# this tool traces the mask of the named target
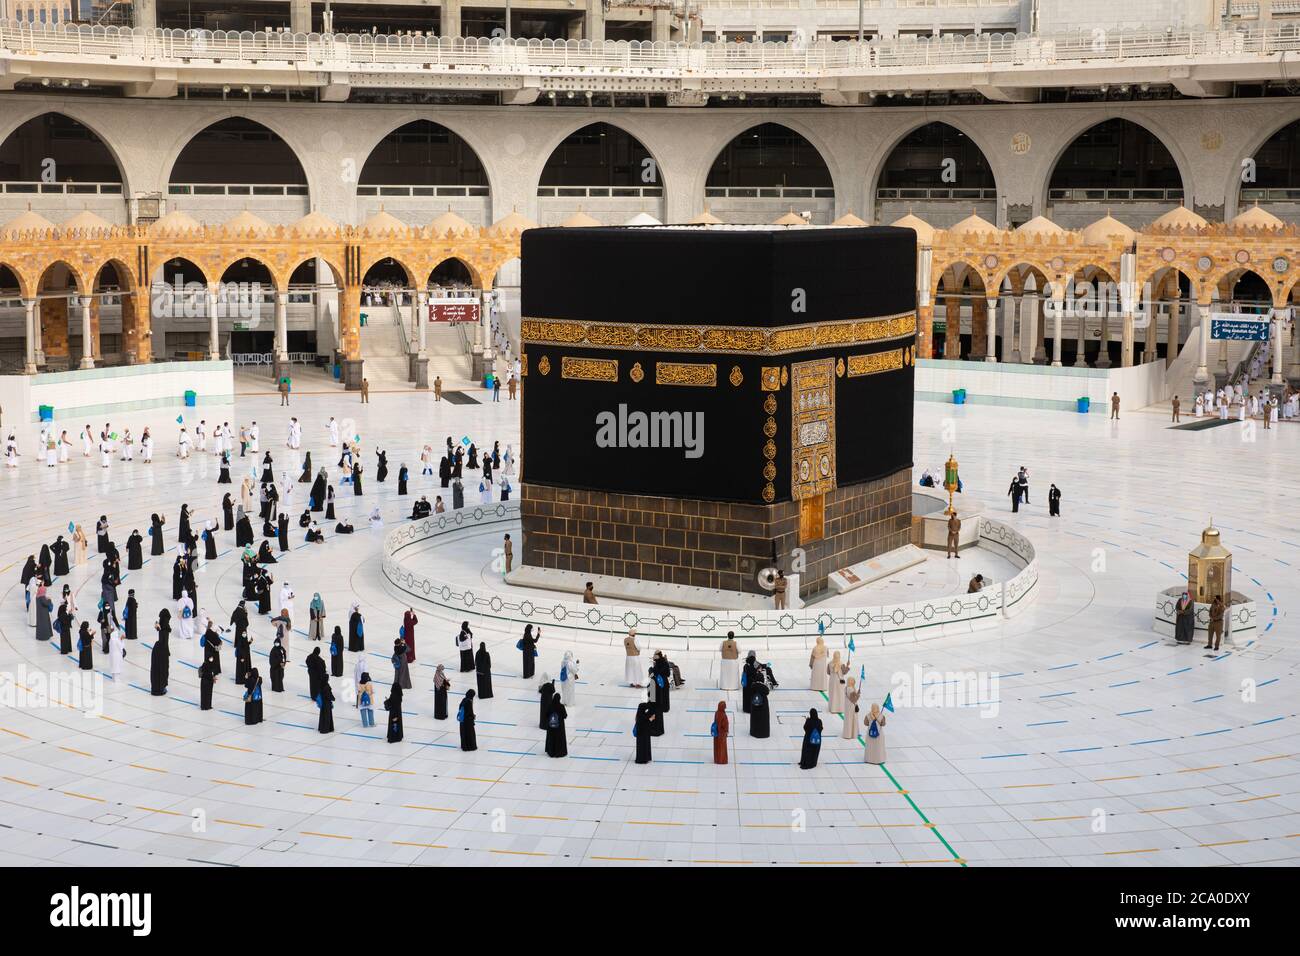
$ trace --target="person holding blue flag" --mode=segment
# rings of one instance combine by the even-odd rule
[[[881,765],[886,762],[886,746],[883,733],[883,729],[887,722],[886,717],[880,705],[873,703],[870,711],[864,720],[865,739],[864,762],[872,764]],[[892,711],[892,702],[888,694],[884,706]]]
[[[821,748],[823,724],[818,715],[816,708],[811,708],[803,726],[804,733],[799,767],[805,770],[814,769],[817,765]]]

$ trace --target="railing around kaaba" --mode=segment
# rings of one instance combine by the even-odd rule
[[[788,649],[810,646],[820,634],[833,647],[846,646],[851,636],[856,646],[908,643],[996,626],[1000,616],[1016,614],[1033,592],[1038,580],[1036,553],[1032,543],[1012,527],[986,518],[981,521],[981,545],[1023,566],[1016,575],[974,594],[962,594],[904,604],[777,611],[773,609],[734,609],[712,610],[608,604],[586,605],[576,600],[510,593],[508,586],[495,590],[449,581],[413,569],[399,559],[402,551],[435,539],[497,528],[518,528],[520,520],[518,501],[462,508],[403,524],[386,533],[383,549],[383,574],[391,589],[464,617],[564,629],[567,639],[616,647],[633,626],[641,637],[661,646],[698,651],[713,647],[730,631],[750,649]]]

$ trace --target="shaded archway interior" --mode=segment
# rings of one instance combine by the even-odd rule
[[[196,134],[182,150],[173,167],[169,179],[170,184],[276,184],[306,186],[307,180],[301,164],[292,149],[279,135],[261,124],[242,117],[231,117],[213,124]]]
[[[731,140],[712,163],[705,188],[778,188],[782,187],[831,188],[833,184],[829,170],[821,154],[804,136],[785,126],[773,123],[766,123],[748,129]]]
[[[0,145],[0,180],[9,183],[61,183],[76,184],[101,183],[122,184],[122,175],[116,160],[109,149],[95,133],[78,121],[62,114],[51,112],[32,118],[15,129]]]
[[[618,127],[602,122],[588,125],[568,135],[552,152],[543,169],[539,183],[539,187],[636,187],[661,185],[657,164],[645,146],[635,137]]]
[[[1161,140],[1144,127],[1123,118],[1114,118],[1094,125],[1075,138],[1056,162],[1049,184],[1048,191],[1090,189],[1182,190],[1183,186],[1180,172],[1170,152]]]
[[[468,186],[488,188],[488,178],[479,157],[463,138],[445,127],[427,120],[417,120],[392,131],[378,143],[368,156],[359,174],[358,184],[364,186],[406,185],[425,186]]]

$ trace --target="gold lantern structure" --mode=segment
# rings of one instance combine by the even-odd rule
[[[951,453],[945,465],[943,486],[948,493],[948,507],[944,513],[950,516],[956,513],[953,505],[953,495],[958,488],[959,483],[958,470],[958,462]]]
[[[1201,543],[1188,554],[1188,592],[1196,603],[1210,604],[1216,596],[1222,597],[1226,606],[1231,604],[1231,585],[1232,553],[1222,545],[1219,530],[1214,527],[1211,519],[1210,525],[1202,532]]]

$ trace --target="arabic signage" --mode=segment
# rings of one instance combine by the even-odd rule
[[[1243,341],[1267,341],[1270,337],[1270,321],[1268,316],[1254,316],[1232,313],[1216,313],[1211,315],[1211,339],[1216,340]]]

